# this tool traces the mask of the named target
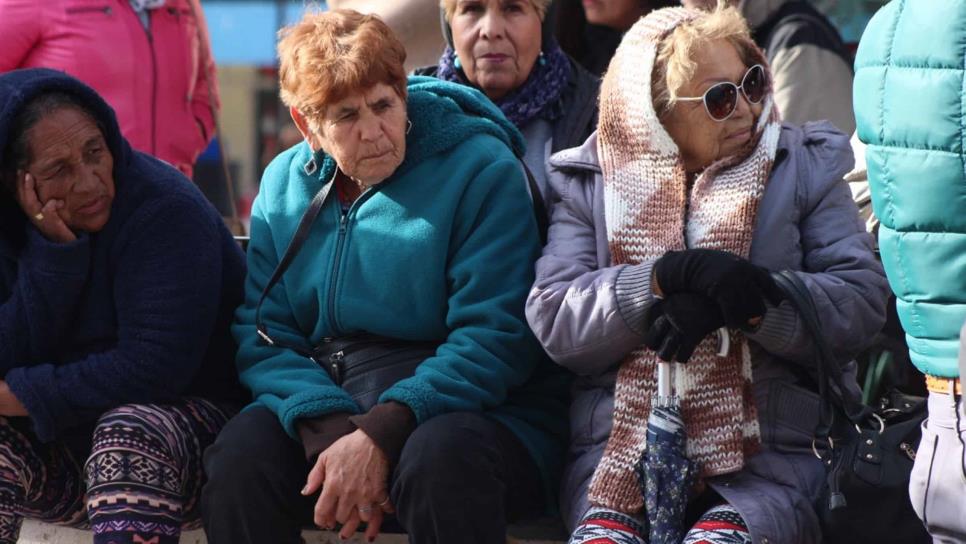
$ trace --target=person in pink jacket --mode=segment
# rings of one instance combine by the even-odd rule
[[[207,145],[214,130],[214,113],[219,107],[214,65],[200,0],[0,0],[0,73],[22,68],[45,67],[65,71],[93,87],[116,111],[123,135],[135,148],[169,162],[190,178],[195,159]]]

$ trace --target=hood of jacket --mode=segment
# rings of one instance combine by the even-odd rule
[[[492,135],[508,146],[518,158],[522,158],[527,150],[522,134],[482,92],[467,86],[424,76],[410,76],[408,80],[407,114],[412,126],[406,137],[406,156],[392,176],[398,176],[432,156],[450,151],[471,136],[482,134]],[[334,173],[336,166],[334,159],[319,149],[315,157],[320,164],[317,176],[320,180],[328,181]]]
[[[130,149],[121,134],[114,111],[92,88],[63,72],[42,68],[19,69],[0,75],[0,164],[4,160],[7,152],[11,126],[15,118],[29,101],[42,94],[55,91],[64,92],[73,96],[93,114],[103,133],[115,160],[116,166],[127,163],[130,156]]]
[[[47,92],[58,91],[67,93],[73,96],[93,114],[105,137],[107,144],[113,155],[115,163],[115,179],[122,179],[121,173],[131,158],[131,148],[122,136],[113,110],[93,89],[76,79],[62,72],[43,68],[32,68],[13,71],[0,75],[0,165],[4,161],[9,150],[11,125],[16,117],[30,100]],[[6,191],[0,191],[0,230],[17,245],[17,238],[22,230],[17,226],[23,224],[26,220],[18,205]]]

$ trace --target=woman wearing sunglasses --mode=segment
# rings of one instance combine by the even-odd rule
[[[782,123],[773,102],[767,65],[738,12],[728,7],[709,13],[670,7],[647,15],[626,34],[602,82],[599,128],[583,146],[561,152],[549,161],[553,206],[549,236],[527,304],[528,321],[550,356],[579,375],[571,410],[571,448],[562,488],[562,510],[573,535],[570,542],[644,542],[648,534],[648,517],[634,465],[642,458],[658,360],[682,362],[675,376],[687,439],[687,457],[697,465],[698,484],[661,491],[688,501],[693,517],[677,525],[686,542],[820,543],[820,528],[812,505],[824,481],[824,470],[810,446],[820,406],[808,376],[814,365],[810,338],[797,314],[772,282],[769,271],[791,270],[803,277],[821,313],[827,339],[843,362],[862,349],[883,324],[888,287],[846,186],[838,181],[854,164],[847,137],[825,122],[797,127]],[[719,328],[727,327],[728,348],[715,342]],[[854,384],[853,364],[845,369]]]

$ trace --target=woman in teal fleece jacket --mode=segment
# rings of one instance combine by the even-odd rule
[[[526,325],[523,307],[541,245],[519,157],[524,153],[521,135],[483,95],[473,89],[428,78],[404,78],[404,49],[380,19],[345,10],[306,15],[280,42],[282,96],[307,141],[279,155],[267,169],[253,211],[246,302],[238,311],[234,333],[240,345],[237,361],[242,383],[252,391],[256,403],[229,424],[207,456],[210,481],[205,491],[206,528],[210,542],[299,542],[299,526],[310,521],[325,528],[341,524],[343,537],[368,522],[366,537],[378,535],[384,514],[393,512],[412,542],[505,542],[506,520],[542,513],[551,500],[566,437],[566,378],[549,362]],[[333,185],[302,249],[262,305],[260,316],[273,338],[307,349],[328,339],[363,332],[396,339],[437,343],[439,347],[409,377],[389,386],[366,413],[318,364],[290,349],[266,343],[255,330],[255,311],[261,294],[314,195],[330,180]]]

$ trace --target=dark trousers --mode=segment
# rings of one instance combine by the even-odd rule
[[[507,522],[541,515],[547,502],[538,468],[521,442],[505,426],[481,414],[461,412],[438,416],[420,425],[407,441],[392,477],[390,493],[398,522],[414,544],[457,543],[505,544]],[[204,526],[210,544],[300,543],[300,528],[312,525],[312,511],[318,496],[302,497],[299,492],[311,467],[305,459],[301,445],[286,434],[274,413],[260,407],[245,411],[231,420],[204,456],[208,479],[202,493]]]

